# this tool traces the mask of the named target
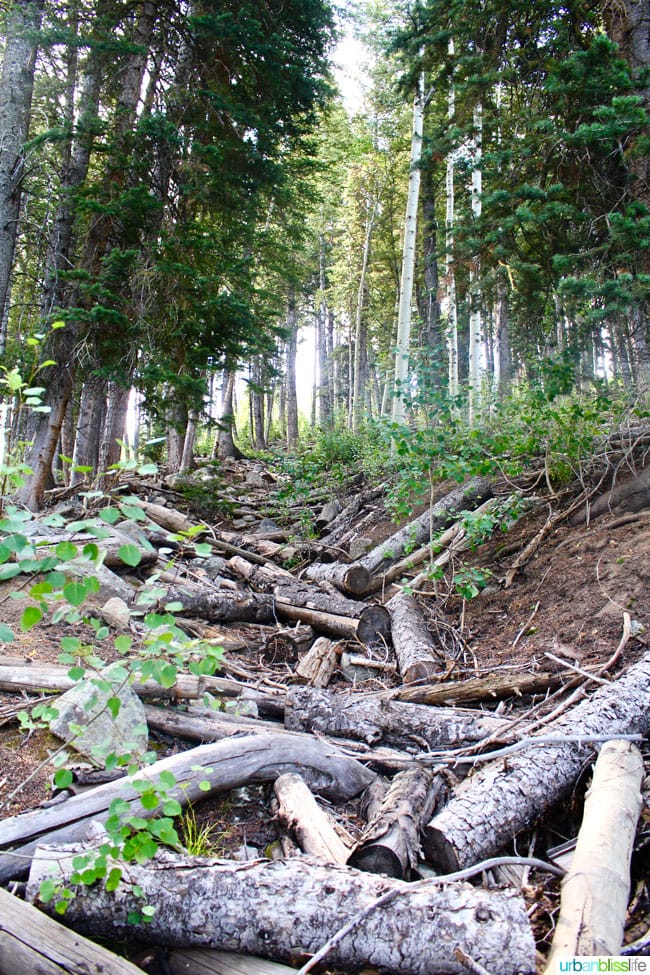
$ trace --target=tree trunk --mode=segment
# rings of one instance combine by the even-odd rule
[[[401,271],[394,380],[395,384],[392,417],[393,423],[402,424],[406,421],[407,382],[409,374],[410,333],[411,325],[411,307],[415,266],[417,220],[420,180],[420,167],[422,148],[425,100],[424,83],[424,73],[420,73],[418,88],[414,101],[410,167],[407,197],[402,266]]]
[[[469,418],[471,423],[476,417],[481,399],[481,386],[483,371],[482,298],[480,278],[480,257],[476,254],[470,262],[470,286],[469,355]],[[472,187],[471,206],[473,221],[477,222],[481,218],[482,204],[482,141],[483,137],[482,106],[480,102],[474,108],[474,128],[472,162]]]
[[[503,975],[532,975],[535,970],[534,943],[522,897],[514,891],[485,891],[466,884],[436,885],[413,890],[405,883],[335,865],[323,865],[304,856],[283,861],[254,861],[247,863],[208,860],[160,853],[156,861],[145,864],[121,863],[123,877],[116,891],[108,894],[100,884],[78,889],[66,912],[66,922],[78,930],[104,937],[137,939],[176,947],[205,946],[256,954],[294,964],[314,953],[347,922],[353,922],[382,895],[395,891],[389,905],[374,910],[329,952],[328,964],[348,972],[363,968],[371,958],[374,967],[398,975],[439,975],[443,972],[464,975],[468,972],[449,947],[460,945],[479,964]],[[37,901],[40,882],[52,871],[65,883],[69,883],[73,860],[55,849],[41,848],[28,885],[28,899]],[[138,914],[143,903],[157,907],[148,923],[128,924],[127,915]],[[43,909],[54,910],[52,900]]]
[[[367,287],[366,283],[370,256],[371,241],[377,212],[377,200],[371,202],[369,195],[366,200],[366,222],[360,275],[357,296],[355,318],[352,403],[352,428],[355,432],[359,430],[364,410],[364,403],[367,380],[367,358],[366,354],[367,336],[367,323],[364,313]]]
[[[188,415],[188,419],[184,437],[179,472],[187,471],[191,470],[194,465],[194,451],[197,429],[197,411],[191,410]]]
[[[293,834],[300,849],[306,854],[328,863],[346,864],[351,849],[344,844],[331,819],[326,810],[319,805],[302,777],[296,773],[285,773],[277,778],[274,784],[274,792],[278,802],[278,817],[286,829]]]
[[[641,792],[644,770],[643,757],[636,746],[626,741],[610,741],[603,745],[594,770],[593,780],[585,801],[584,816],[569,869],[562,882],[561,906],[546,967],[547,975],[554,975],[559,957],[603,955],[615,956],[621,953],[630,889],[630,865],[637,825],[643,802]]]
[[[4,354],[6,346],[5,324],[8,308],[22,187],[24,176],[24,147],[29,131],[38,35],[40,28],[43,6],[42,0],[32,1],[12,4],[6,16],[4,57],[0,83],[0,225],[0,355]]]
[[[296,363],[298,332],[295,298],[291,293],[287,301],[287,322],[288,336],[286,344],[286,374],[285,379],[286,383],[287,435],[287,445],[290,449],[297,444],[299,435],[298,422],[298,408],[296,384]]]
[[[108,384],[108,395],[104,426],[99,455],[99,468],[101,472],[106,472],[114,465],[120,461],[122,449],[118,441],[126,441],[126,423],[130,391],[128,387],[112,382]]]
[[[406,683],[426,680],[444,670],[447,658],[443,652],[437,650],[416,599],[401,590],[386,604],[391,616],[391,633],[401,675]]]
[[[102,426],[105,418],[106,402],[105,398],[106,388],[105,380],[98,376],[92,376],[84,383],[76,426],[76,434],[73,455],[73,468],[71,474],[71,484],[77,484],[98,472],[100,442]],[[86,472],[76,469],[80,467],[87,467],[91,470]]]
[[[235,445],[233,437],[235,424],[234,411],[234,394],[236,374],[234,370],[226,369],[223,374],[222,401],[221,413],[218,423],[218,432],[215,447],[216,456],[221,460],[230,459],[239,459],[244,456]]]
[[[455,747],[469,742],[480,741],[491,735],[498,735],[507,740],[509,722],[486,712],[449,708],[430,708],[426,706],[362,697],[358,694],[327,691],[304,687],[293,687],[288,691],[285,704],[285,725],[289,730],[310,731],[364,741],[371,745],[387,744],[397,748],[421,751],[423,746],[433,749]]]
[[[414,766],[396,775],[375,814],[363,832],[357,845],[347,861],[349,865],[368,872],[384,874],[396,878],[408,880],[416,869],[420,852],[420,833],[433,811],[443,786],[443,777],[438,777],[429,769]]]
[[[455,166],[453,151],[447,154],[446,167],[446,224],[445,247],[445,282],[447,313],[448,388],[449,396],[453,399],[457,397],[459,392],[459,363],[457,307],[454,252],[455,216]],[[452,72],[448,101],[448,119],[451,128],[455,113],[455,89]],[[451,59],[454,55],[454,40],[450,39],[448,45],[448,52]]]
[[[425,850],[432,863],[442,870],[454,870],[468,866],[493,855],[523,829],[531,826],[546,810],[569,794],[580,774],[593,755],[593,746],[570,744],[542,745],[509,756],[506,763],[496,760],[480,768],[457,796],[428,824],[425,837]],[[641,661],[629,669],[619,679],[599,688],[591,697],[545,727],[544,734],[558,736],[602,735],[614,737],[631,733],[647,734],[650,729],[650,654],[646,654]]]

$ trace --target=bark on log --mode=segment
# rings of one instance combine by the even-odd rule
[[[288,691],[285,704],[285,726],[290,730],[316,731],[338,737],[354,738],[372,745],[386,743],[396,747],[420,751],[422,747],[449,747],[480,740],[494,734],[501,734],[505,741],[508,737],[509,721],[482,712],[457,709],[434,709],[424,706],[364,698],[358,694],[335,693],[304,687],[294,687]]]
[[[409,683],[424,680],[444,671],[447,658],[444,653],[436,648],[417,600],[412,596],[400,591],[386,604],[391,616],[391,634],[400,672],[405,682]]]
[[[336,562],[327,564],[323,563],[314,563],[305,570],[304,576],[314,582],[330,582],[342,592],[354,596],[363,596],[369,591],[371,575],[366,568],[356,563],[346,564]]]
[[[282,716],[284,709],[284,694],[268,687],[264,692],[232,679],[209,676],[197,676],[179,673],[172,688],[164,688],[154,680],[133,684],[132,688],[142,699],[199,700],[207,693],[236,697],[244,694],[256,703],[261,712]],[[67,666],[27,663],[23,658],[0,657],[0,691],[38,693],[45,691],[65,691],[76,685],[77,681],[70,679]]]
[[[230,952],[218,951],[214,949],[191,949],[182,951],[174,951],[169,954],[168,963],[170,975],[295,975],[295,969],[254,956],[245,956]]]
[[[472,678],[460,681],[427,686],[399,688],[393,696],[400,701],[430,705],[450,706],[539,692],[558,685],[565,679],[569,679],[575,675],[540,671],[536,673],[494,674],[484,678]]]
[[[315,587],[302,584],[289,573],[276,567],[257,567],[240,558],[233,558],[228,563],[230,568],[261,592],[272,593],[283,603],[361,620],[365,626],[372,629],[374,633],[366,632],[362,642],[373,642],[388,638],[390,634],[390,615],[385,607],[373,604],[369,605],[347,598],[336,591],[326,592]]]
[[[104,948],[73,932],[35,908],[0,888],[0,975],[107,975],[142,975],[141,969]]]
[[[304,853],[329,863],[346,864],[352,844],[346,846],[335,829],[327,813],[316,801],[312,793],[302,777],[296,773],[287,773],[278,777],[274,784],[274,792],[278,801],[278,817],[288,831],[293,834],[299,847]]]
[[[362,609],[358,619],[337,615],[303,606],[299,607],[287,602],[281,597],[276,597],[275,603],[278,617],[283,620],[301,622],[310,625],[315,629],[330,636],[358,641],[368,645],[382,641],[386,638],[384,635],[388,629],[387,614],[383,606],[365,605]]]
[[[475,508],[493,494],[490,484],[485,478],[473,478],[466,484],[449,493],[415,519],[354,563],[363,567],[374,577],[380,577],[382,572],[404,556],[407,549],[423,545],[431,538],[432,533],[446,527],[457,518],[458,511]]]
[[[140,774],[103,785],[50,807],[29,812],[0,821],[0,847],[23,843],[22,847],[12,847],[13,853],[0,853],[0,883],[19,875],[26,869],[37,842],[24,842],[47,833],[48,842],[75,842],[84,838],[91,820],[103,822],[107,816],[110,803],[118,797],[130,803],[133,815],[147,817],[156,812],[142,808],[138,793],[131,783],[145,776],[155,782],[160,772],[169,771],[177,778],[172,794],[183,806],[209,794],[198,786],[200,782],[210,782],[211,791],[227,791],[250,782],[274,781],[278,775],[298,768],[315,792],[330,798],[348,798],[362,791],[375,775],[358,762],[345,756],[330,744],[312,739],[294,737],[289,755],[285,733],[232,738],[212,744],[205,744],[162,760],[148,767]]]
[[[546,969],[547,975],[555,975],[558,958],[579,955],[619,955],[622,945],[630,888],[630,864],[636,828],[642,805],[641,786],[644,773],[643,759],[638,747],[627,741],[610,741],[603,746],[595,766],[593,780],[585,801],[584,815],[571,865],[562,883],[561,906]]]
[[[171,589],[168,594],[169,601],[181,603],[183,614],[191,618],[203,619],[209,622],[247,622],[269,624],[276,621],[273,598],[269,595],[254,593],[229,592],[213,589],[207,589],[189,594],[179,590]]]
[[[100,885],[80,889],[66,911],[65,922],[80,931],[180,947],[203,946],[255,954],[285,962],[301,961],[313,953],[345,923],[357,917],[381,895],[397,887],[399,892],[389,904],[378,907],[330,951],[328,963],[349,973],[368,966],[396,975],[466,975],[466,970],[454,956],[453,946],[461,946],[481,965],[502,975],[532,975],[535,970],[534,943],[522,897],[515,891],[485,891],[466,884],[431,885],[414,891],[405,882],[363,873],[344,866],[324,865],[304,857],[289,860],[237,863],[159,854],[156,862],[120,864],[124,875],[116,891],[108,894]],[[61,857],[61,848],[39,848],[27,889],[29,899],[37,899],[40,882],[51,872],[68,882],[71,869],[71,856]],[[126,915],[140,909],[143,903],[157,905],[150,922],[130,926]],[[132,893],[137,886],[142,890],[140,899]]]
[[[467,867],[494,854],[523,829],[533,824],[542,813],[569,794],[585,765],[593,756],[593,747],[569,743],[560,746],[542,745],[509,756],[506,763],[502,760],[491,761],[463,783],[463,788],[429,824],[425,832],[424,845],[428,860],[444,871]],[[624,734],[647,734],[650,729],[650,652],[617,680],[600,688],[584,701],[559,718],[545,726],[544,735],[564,736],[601,735],[614,737]]]
[[[396,775],[379,808],[365,829],[357,846],[348,859],[348,864],[362,870],[408,880],[415,869],[421,849],[420,844],[421,830],[431,816],[443,786],[443,780],[428,769],[415,766]]]

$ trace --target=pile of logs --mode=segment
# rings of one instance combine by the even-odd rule
[[[151,681],[135,685],[151,735],[174,736],[186,745],[138,774],[71,791],[59,801],[0,821],[0,885],[26,883],[23,900],[0,889],[0,975],[22,971],[131,973],[142,969],[86,940],[91,937],[150,946],[172,973],[305,973],[318,963],[346,973],[369,968],[397,975],[434,975],[469,972],[514,975],[539,971],[529,912],[522,887],[504,885],[499,868],[514,861],[548,875],[564,873],[552,862],[508,856],[513,839],[569,794],[600,753],[573,860],[563,883],[562,906],[547,972],[561,954],[619,954],[629,891],[629,868],[640,809],[643,760],[635,743],[650,732],[650,653],[612,680],[607,666],[577,679],[574,671],[445,682],[454,662],[432,633],[417,599],[393,584],[428,561],[443,564],[464,548],[460,511],[492,503],[490,483],[476,478],[433,504],[416,520],[356,558],[327,559],[358,537],[358,516],[375,495],[360,490],[347,505],[324,508],[317,520],[323,535],[309,550],[320,557],[297,574],[282,567],[288,544],[281,531],[205,534],[215,552],[223,556],[223,571],[215,582],[185,564],[192,546],[185,542],[174,570],[165,565],[166,599],[182,605],[178,624],[225,645],[224,676],[180,676],[166,692]],[[269,812],[293,856],[236,860],[194,857],[178,850],[160,850],[152,861],[121,863],[122,880],[114,892],[99,884],[78,888],[59,925],[53,901],[42,903],[40,887],[46,878],[70,885],[75,855],[103,844],[111,804],[118,798],[133,817],[151,818],[133,779],[144,775],[155,783],[163,772],[174,775],[170,793],[182,806],[253,783],[267,784]],[[0,691],[15,693],[64,692],[73,684],[65,668],[0,656]],[[168,533],[196,534],[189,518],[160,504],[131,498],[147,514],[146,551],[174,547]],[[546,690],[561,684],[572,696],[525,720],[482,706],[521,691]],[[255,628],[261,653],[282,664],[270,680],[233,663],[234,649],[244,643],[233,623]],[[241,704],[241,713],[204,707],[205,692]],[[346,657],[354,684],[331,686]],[[351,805],[363,819],[346,819],[339,807]],[[143,904],[155,907],[152,917],[139,921]],[[627,625],[615,661],[631,636]],[[432,532],[438,536],[438,551],[431,553]]]

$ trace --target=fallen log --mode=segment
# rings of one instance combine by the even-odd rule
[[[321,582],[326,581],[331,583],[344,593],[354,596],[364,596],[369,590],[371,576],[365,567],[353,562],[349,564],[336,562],[327,564],[323,563],[314,563],[305,570],[304,576],[314,582]]]
[[[362,791],[375,775],[358,762],[346,756],[329,743],[295,736],[288,755],[286,733],[231,738],[212,744],[205,744],[157,762],[138,773],[103,785],[55,805],[8,818],[0,822],[0,847],[13,847],[0,855],[0,883],[23,874],[40,837],[47,833],[48,842],[74,842],[84,839],[91,821],[105,822],[111,802],[118,797],[131,805],[131,815],[150,817],[157,812],[143,808],[134,782],[145,778],[155,783],[162,772],[170,772],[177,781],[169,795],[184,805],[206,796],[209,792],[224,792],[251,782],[274,781],[278,775],[297,768],[315,791],[329,798],[348,798]],[[200,787],[207,782],[210,789]]]
[[[345,922],[355,919],[387,891],[398,889],[389,906],[380,905],[332,949],[328,963],[351,973],[370,965],[393,975],[466,975],[466,969],[454,956],[453,947],[460,946],[479,964],[502,975],[532,975],[535,970],[534,943],[522,897],[516,891],[487,891],[462,883],[431,885],[414,891],[407,883],[335,865],[323,865],[306,857],[274,861],[228,862],[159,853],[155,861],[145,864],[119,863],[124,875],[116,891],[109,893],[100,885],[78,889],[65,914],[66,923],[86,933],[178,947],[212,947],[257,955],[288,963],[300,961],[317,951]],[[70,854],[80,848],[40,848],[32,868],[26,895],[37,902],[41,881],[50,876],[69,884],[72,867]],[[143,903],[157,907],[148,923],[128,924],[127,915],[140,912]],[[43,908],[52,912],[52,902]]]
[[[381,573],[403,557],[409,549],[424,545],[431,537],[434,532],[446,527],[457,518],[458,511],[475,508],[490,497],[492,493],[491,485],[486,479],[477,477],[472,479],[464,485],[450,492],[415,519],[354,563],[366,569],[371,577],[378,577],[377,589],[381,584]]]
[[[427,679],[445,670],[448,659],[444,653],[436,648],[417,600],[411,595],[400,591],[388,601],[387,608],[391,617],[391,634],[400,673],[406,683]]]
[[[338,737],[353,738],[374,745],[381,743],[404,749],[450,747],[465,743],[479,741],[489,736],[498,735],[507,740],[509,721],[484,712],[458,709],[434,709],[424,706],[372,699],[353,693],[336,693],[305,687],[292,687],[287,694],[285,704],[285,725],[289,730],[314,731]]]
[[[450,706],[486,700],[491,700],[540,692],[556,686],[571,678],[571,674],[541,671],[534,673],[523,673],[495,674],[482,678],[472,678],[440,684],[415,687],[403,687],[389,693],[391,697],[400,701],[430,705]]]
[[[396,775],[375,814],[364,830],[358,844],[347,861],[349,865],[362,870],[408,880],[416,869],[420,851],[420,833],[432,813],[443,787],[443,780],[428,769],[414,766]]]
[[[166,959],[170,975],[295,975],[295,969],[254,956],[246,956],[230,952],[199,948],[180,951],[172,951]]]
[[[287,736],[287,748],[291,747],[290,737],[304,737],[308,740],[313,740],[310,735],[299,731],[291,731],[278,726],[277,722],[265,721],[191,706],[185,711],[146,706],[145,711],[149,728],[191,741],[205,742],[223,740],[239,733],[260,734],[274,732]],[[348,756],[387,769],[401,769],[413,763],[410,753],[387,747],[365,748],[356,741],[337,737],[337,743]]]
[[[561,905],[546,969],[547,975],[554,975],[560,957],[603,955],[617,955],[621,953],[630,888],[630,864],[638,818],[642,807],[641,785],[644,773],[643,757],[636,745],[625,741],[610,741],[603,745],[594,769],[593,781],[586,797],[583,820],[569,870],[562,882]]]
[[[63,926],[32,906],[0,888],[0,975],[107,975],[142,975],[142,970],[124,959]]]
[[[174,685],[165,689],[157,681],[136,682],[131,685],[135,692],[144,699],[187,700],[200,700],[208,693],[234,697],[245,695],[250,700],[254,700],[260,710],[266,713],[283,715],[284,706],[284,693],[269,688],[263,691],[232,679],[212,676],[200,676],[178,673]],[[12,692],[23,691],[27,693],[64,692],[79,682],[69,677],[69,667],[60,665],[31,663],[22,658],[0,657],[0,690]],[[87,673],[95,675],[90,669]]]
[[[229,567],[256,589],[262,592],[274,594],[282,603],[360,620],[364,623],[364,636],[361,642],[375,642],[390,637],[390,615],[385,607],[373,604],[366,604],[347,598],[336,591],[328,592],[302,584],[289,573],[277,567],[257,567],[241,558],[233,558],[228,563]]]
[[[294,837],[300,849],[305,853],[328,863],[346,864],[352,844],[347,847],[335,829],[326,811],[319,805],[302,777],[296,773],[285,773],[277,778],[274,784],[274,792],[278,802],[278,818],[283,825]]]
[[[183,614],[191,618],[198,618],[210,622],[245,622],[267,624],[275,622],[276,618],[273,598],[268,595],[255,593],[229,592],[221,590],[204,588],[199,591],[194,587],[191,594],[179,589],[171,589],[168,593],[168,601],[181,603]]]
[[[593,755],[593,747],[568,742],[564,745],[540,745],[509,756],[506,763],[500,760],[489,762],[462,784],[462,788],[443,810],[432,819],[425,830],[424,845],[427,857],[434,865],[445,872],[469,866],[494,854],[523,829],[532,825],[546,810],[569,794],[580,774]],[[613,738],[627,734],[647,734],[650,729],[650,652],[612,683],[600,687],[592,695],[563,715],[545,726],[543,735],[564,736],[600,735]]]

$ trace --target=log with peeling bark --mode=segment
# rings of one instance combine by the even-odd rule
[[[644,773],[643,758],[638,748],[630,741],[611,741],[603,745],[594,769],[593,781],[586,797],[583,820],[569,869],[562,883],[561,904],[546,969],[547,975],[557,972],[558,958],[587,955],[619,955],[622,946],[630,889],[630,864],[638,819],[642,808],[641,786]]]
[[[372,745],[384,743],[400,748],[411,749],[450,747],[481,740],[491,735],[497,735],[508,741],[509,721],[484,712],[449,708],[439,709],[399,702],[381,701],[353,693],[330,692],[306,687],[292,687],[287,693],[285,704],[285,726],[290,730],[315,731],[338,737],[354,738]]]
[[[369,592],[371,576],[366,568],[353,562],[349,564],[336,562],[331,564],[319,563],[314,563],[305,570],[304,576],[314,582],[328,581],[338,588],[342,592],[354,596],[362,596]]]
[[[142,975],[142,969],[51,919],[31,905],[0,888],[0,975],[107,975]]]
[[[302,658],[296,668],[296,674],[306,680],[310,686],[320,688],[326,687],[332,676],[338,660],[341,645],[321,636],[314,642],[309,650]]]
[[[319,805],[302,776],[296,773],[286,773],[277,778],[274,784],[274,792],[278,802],[278,819],[294,837],[299,847],[304,853],[329,863],[345,864],[353,844],[350,838],[349,846],[345,844],[326,810]]]
[[[421,850],[420,841],[421,830],[429,819],[444,787],[443,779],[427,768],[414,766],[399,773],[395,776],[378,809],[364,830],[357,846],[348,859],[348,864],[363,870],[408,880],[416,867]]]
[[[333,599],[328,593],[303,587],[296,583],[290,586],[274,586],[274,593],[235,593],[209,589],[187,593],[179,589],[170,589],[168,599],[181,604],[184,615],[211,621],[244,621],[269,624],[279,619],[304,622],[325,633],[358,641],[368,644],[387,640],[390,630],[390,618],[387,610],[379,605],[358,603],[341,596]]]
[[[460,946],[480,965],[501,975],[534,975],[536,950],[523,899],[517,891],[482,890],[467,884],[433,884],[414,890],[405,882],[365,873],[344,866],[324,865],[307,857],[273,861],[236,862],[208,860],[163,853],[147,864],[121,863],[122,879],[115,892],[107,893],[101,884],[78,889],[66,912],[65,923],[87,934],[132,939],[175,947],[210,947],[260,955],[280,962],[297,963],[314,953],[347,922],[354,920],[382,895],[395,891],[391,901],[376,908],[332,949],[327,963],[350,973],[371,966],[394,975],[467,975],[462,963],[454,957],[453,946]],[[61,854],[78,852],[79,848],[40,848],[26,889],[29,900],[37,900],[40,883],[50,874],[66,883],[70,880],[72,857]],[[143,903],[157,907],[148,923],[128,924],[127,916],[140,910]],[[52,902],[43,908],[52,912]]]
[[[446,527],[457,518],[459,512],[466,509],[474,509],[492,495],[491,485],[486,479],[477,477],[472,479],[464,485],[450,492],[415,519],[354,563],[365,568],[374,579],[377,588],[381,585],[383,572],[396,562],[403,558],[408,550],[424,545],[431,537],[434,532]]]
[[[200,742],[218,741],[241,733],[260,734],[274,732],[286,735],[286,747],[290,749],[292,736],[311,738],[310,734],[285,729],[276,722],[261,720],[229,713],[215,712],[205,708],[190,705],[186,710],[180,711],[170,708],[144,706],[149,728],[183,739]],[[337,743],[347,755],[368,763],[372,766],[391,770],[407,768],[413,760],[409,753],[388,747],[378,747],[368,748],[353,740],[337,737]]]
[[[86,837],[89,825],[93,820],[103,822],[113,799],[119,798],[130,804],[133,815],[147,817],[156,812],[142,807],[139,793],[132,783],[145,777],[154,782],[162,772],[170,772],[177,781],[170,793],[183,805],[205,797],[209,791],[223,792],[253,782],[274,781],[279,774],[298,769],[316,792],[330,798],[348,798],[362,791],[374,778],[374,774],[358,762],[346,756],[329,743],[295,736],[288,751],[286,733],[231,738],[212,744],[205,744],[154,763],[140,773],[103,785],[55,805],[8,818],[0,822],[0,847],[12,847],[0,855],[0,883],[22,874],[26,869],[36,845],[34,838],[47,834],[48,841],[59,842],[77,841]]]
[[[284,715],[284,692],[269,687],[263,691],[232,679],[212,676],[200,676],[178,673],[174,685],[165,689],[155,680],[132,684],[132,688],[142,699],[197,700],[209,693],[233,697],[245,696],[256,703],[260,711],[274,715]],[[79,682],[69,677],[69,668],[61,665],[30,663],[22,658],[0,657],[0,690],[12,692],[20,691],[28,693],[61,692],[68,690]],[[94,675],[90,669],[89,674]]]
[[[462,784],[462,789],[426,827],[424,842],[427,859],[444,871],[467,867],[496,853],[520,831],[531,826],[546,810],[569,794],[579,776],[594,754],[594,745],[569,742],[560,745],[542,744],[486,764]],[[601,687],[585,700],[545,726],[543,736],[562,736],[600,735],[613,738],[627,734],[647,734],[650,730],[650,652],[631,667],[618,679]]]
[[[488,677],[446,682],[442,684],[400,688],[389,694],[396,699],[407,702],[431,705],[450,706],[503,698],[541,692],[557,686],[574,675],[541,671],[540,672],[492,674]]]
[[[390,615],[385,607],[374,604],[366,604],[347,598],[335,590],[327,591],[301,583],[290,573],[277,567],[259,567],[252,565],[242,558],[233,558],[228,563],[229,567],[259,591],[273,594],[284,603],[361,620],[366,626],[371,625],[374,632],[365,634],[362,642],[375,642],[390,637]]]
[[[442,650],[437,648],[428,628],[421,609],[416,599],[405,592],[400,591],[388,601],[387,608],[391,616],[391,634],[400,673],[406,683],[424,680],[445,671],[448,659]]]

